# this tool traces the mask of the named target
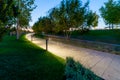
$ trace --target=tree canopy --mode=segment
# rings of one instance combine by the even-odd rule
[[[0,0],[0,25],[5,25],[3,26],[9,25],[13,25],[13,24],[17,26],[17,30],[16,28],[17,32],[17,40],[19,37],[19,31],[20,27],[25,27],[29,25],[29,21],[31,20],[31,10],[32,12],[34,8],[35,10],[36,5],[34,5],[34,0]]]
[[[109,25],[110,28],[110,25],[113,29],[113,25],[115,25],[120,24],[120,1],[108,0],[109,1],[103,4],[105,5],[100,8],[101,15],[103,18],[105,23]]]
[[[34,4],[34,0],[0,0],[0,22],[4,24],[11,24],[9,23],[14,24],[13,21],[14,23],[19,16],[20,19],[20,25],[28,25],[30,20],[31,20],[31,12],[36,6]]]
[[[13,1],[14,0],[0,0],[0,22],[5,24],[9,22],[9,19],[10,21],[15,14],[17,12],[14,10],[15,8]],[[13,14],[13,12],[14,12],[14,13]]]
[[[56,33],[63,32],[66,34],[66,38],[67,36],[68,38],[71,33],[70,28],[78,28],[83,27],[80,29],[87,28],[91,28],[89,27],[97,26],[98,20],[98,15],[96,13],[89,10],[89,1],[87,1],[84,5],[81,0],[62,0],[59,6],[57,6],[53,8],[48,11],[48,16],[51,21],[50,21],[52,25],[52,27],[48,26],[53,29],[50,29]],[[39,19],[35,24],[35,25],[38,24],[43,24],[39,22],[42,20],[40,19]],[[34,32],[36,30],[38,30],[34,28],[36,26],[33,26],[33,28]],[[43,28],[47,29],[49,27],[45,27],[45,24]],[[40,29],[38,28],[42,25],[37,25],[39,26],[35,28],[37,28]]]
[[[53,27],[54,25],[49,17],[40,17],[38,21],[34,24],[33,29],[36,33],[40,33],[44,32],[47,33],[51,33],[53,31]]]

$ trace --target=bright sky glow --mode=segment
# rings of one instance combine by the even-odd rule
[[[62,0],[35,0],[35,5],[36,3],[37,7],[32,13],[32,21],[30,23],[31,27],[38,19],[39,18],[41,17],[39,16],[46,16],[48,11],[49,10],[54,7],[58,5],[59,5]],[[107,0],[90,0],[90,5],[89,3],[90,10],[92,10],[96,12],[96,13],[100,15],[99,9],[100,9],[103,4],[104,6],[104,2],[109,1]],[[105,25],[102,19],[100,17],[98,27],[99,28],[105,27]],[[88,0],[83,0],[81,1],[85,2]]]

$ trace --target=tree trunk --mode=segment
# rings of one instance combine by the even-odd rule
[[[71,31],[67,31],[66,29],[65,34],[66,40],[69,40],[71,35]]]
[[[110,23],[109,25],[109,30],[110,28]]]
[[[112,23],[112,30],[114,26],[113,25]]]
[[[18,40],[20,35],[19,32],[19,19],[17,19],[17,26],[16,33],[17,31],[16,36],[17,41]]]

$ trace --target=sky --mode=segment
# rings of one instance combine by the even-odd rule
[[[32,17],[32,21],[30,22],[30,26],[32,26],[38,19],[39,18],[43,16],[46,16],[49,10],[54,7],[59,5],[62,0],[35,0],[35,3],[37,6],[35,10],[34,9],[31,15]],[[103,4],[109,0],[90,0],[90,5],[89,3],[90,10],[94,11],[95,12],[100,16],[100,13],[99,10],[101,7],[101,6],[105,5]],[[102,18],[100,17],[99,20],[98,27],[96,28],[101,28],[105,27],[105,25]],[[88,0],[81,0],[83,3],[87,1]]]

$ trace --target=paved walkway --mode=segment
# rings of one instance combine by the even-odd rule
[[[120,56],[112,54],[107,53],[94,50],[87,49],[85,48],[78,47],[71,45],[65,44],[58,42],[54,42],[56,41],[49,40],[49,44],[48,48],[49,46],[48,50],[54,54],[63,58],[66,59],[66,57],[72,57],[77,61],[78,61],[86,67],[92,70],[92,71],[106,80],[120,80]],[[45,41],[46,40],[42,39],[34,38],[34,40],[32,42],[41,47],[45,49],[46,48]],[[26,37],[27,39],[31,41],[31,34],[27,34]]]

